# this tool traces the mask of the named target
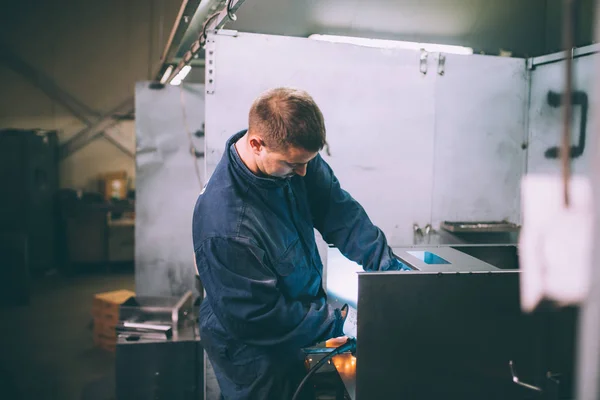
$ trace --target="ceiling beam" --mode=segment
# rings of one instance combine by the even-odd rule
[[[191,37],[195,39],[176,66],[164,83],[170,82],[181,70],[185,66],[191,63],[196,55],[200,52],[206,41],[206,33],[212,30],[220,29],[228,22],[235,19],[235,12],[241,7],[245,0],[204,0],[200,4],[190,24],[189,28],[182,39],[183,42],[190,41],[186,39]],[[168,59],[166,59],[156,79],[160,80],[167,64],[174,64]]]
[[[202,0],[183,0],[177,16],[162,54],[160,60],[163,64],[167,63],[175,56],[177,51],[186,31],[188,30],[190,23],[201,1]]]
[[[66,158],[100,136],[106,131],[121,122],[117,119],[113,118],[113,115],[118,114],[130,114],[134,112],[134,98],[132,97],[123,102],[96,121],[90,126],[79,131],[60,146],[59,152],[59,156],[61,160]]]

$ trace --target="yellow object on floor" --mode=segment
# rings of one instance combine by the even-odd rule
[[[116,347],[116,341],[117,337],[115,328],[119,320],[119,306],[135,295],[135,292],[128,290],[118,290],[109,292],[101,293],[94,295],[91,313],[94,319],[93,339],[95,345],[109,351],[114,351]]]

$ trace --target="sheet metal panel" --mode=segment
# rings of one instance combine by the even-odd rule
[[[436,230],[444,220],[463,221],[508,220],[512,222],[520,222],[520,180],[525,171],[526,153],[524,146],[526,139],[527,75],[525,59],[474,55],[468,56],[445,54],[444,74],[437,76],[435,98],[435,146],[433,184],[432,225]]]
[[[202,129],[204,121],[204,85],[167,86],[159,90],[150,89],[148,82],[138,82],[136,86],[136,134],[137,142],[136,165],[136,218],[135,241],[135,276],[136,294],[140,296],[180,296],[190,289],[196,293],[191,224],[194,205],[201,188],[194,165],[197,161],[201,181],[204,177],[202,160],[195,160],[190,151],[190,132],[195,148],[203,149],[203,140],[195,137],[194,132]],[[186,118],[184,122],[184,108]]]
[[[292,86],[306,90],[313,96],[323,112],[326,123],[331,155],[321,154],[335,171],[342,185],[362,204],[374,223],[381,227],[392,245],[412,244],[412,225],[417,223],[423,226],[429,222],[431,206],[431,185],[433,170],[434,87],[435,75],[433,70],[424,76],[419,70],[419,51],[380,49],[297,38],[241,33],[236,35],[213,35],[213,63],[207,67],[207,83],[211,78],[214,92],[206,96],[206,167],[211,173],[221,157],[226,139],[235,132],[247,128],[247,115],[253,99],[262,91],[279,86]]]
[[[554,103],[549,97],[549,93],[564,94],[564,61],[537,66],[531,73],[531,95],[529,111],[529,143],[527,169],[527,173],[549,173],[556,174],[560,173],[560,161],[551,149],[560,147],[563,122],[564,108]],[[576,101],[573,105],[573,113],[571,142],[573,146],[584,145],[580,154],[574,156],[571,166],[573,174],[589,174],[591,170],[591,148],[594,129],[598,122],[597,111],[600,105],[600,94],[593,90],[595,82],[594,76],[600,64],[600,54],[596,53],[580,57],[573,60],[573,90],[578,93]],[[582,131],[582,118],[586,118],[585,130]],[[583,101],[587,101],[587,113],[584,105]]]

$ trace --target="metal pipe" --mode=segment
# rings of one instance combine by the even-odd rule
[[[225,5],[223,1],[211,0],[207,0],[206,3],[202,3],[194,17],[194,21],[190,25],[196,24],[196,28],[188,30],[185,35],[188,35],[188,41],[184,38],[180,47],[189,48],[183,56],[181,60],[175,69],[165,81],[167,83],[171,82],[185,66],[189,64],[202,48],[206,40],[206,33],[211,30],[217,30],[224,26],[229,19],[231,15],[239,9],[245,0],[232,0]],[[198,21],[203,21],[200,30],[196,29]],[[194,37],[194,35],[198,35],[192,43],[188,43],[189,39]]]
[[[189,24],[189,26],[179,44],[179,50],[187,51],[195,40],[196,41],[202,32],[204,25],[208,17],[224,7],[225,1],[223,0],[202,0],[199,5]]]

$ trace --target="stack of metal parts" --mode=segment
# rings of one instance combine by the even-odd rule
[[[143,296],[133,298],[123,304],[120,308],[119,321],[116,327],[118,338],[127,341],[152,340],[164,340],[171,339],[174,335],[177,337],[180,329],[185,330],[186,326],[190,322],[190,318],[193,313],[193,303],[192,293],[190,290],[181,297],[163,297]]]
[[[204,383],[204,352],[200,340],[197,321],[198,310],[191,291],[180,297],[153,297],[147,296],[137,297],[123,304],[120,309],[120,321],[117,327],[118,337],[116,352],[116,394],[118,399],[201,399],[205,398]]]

